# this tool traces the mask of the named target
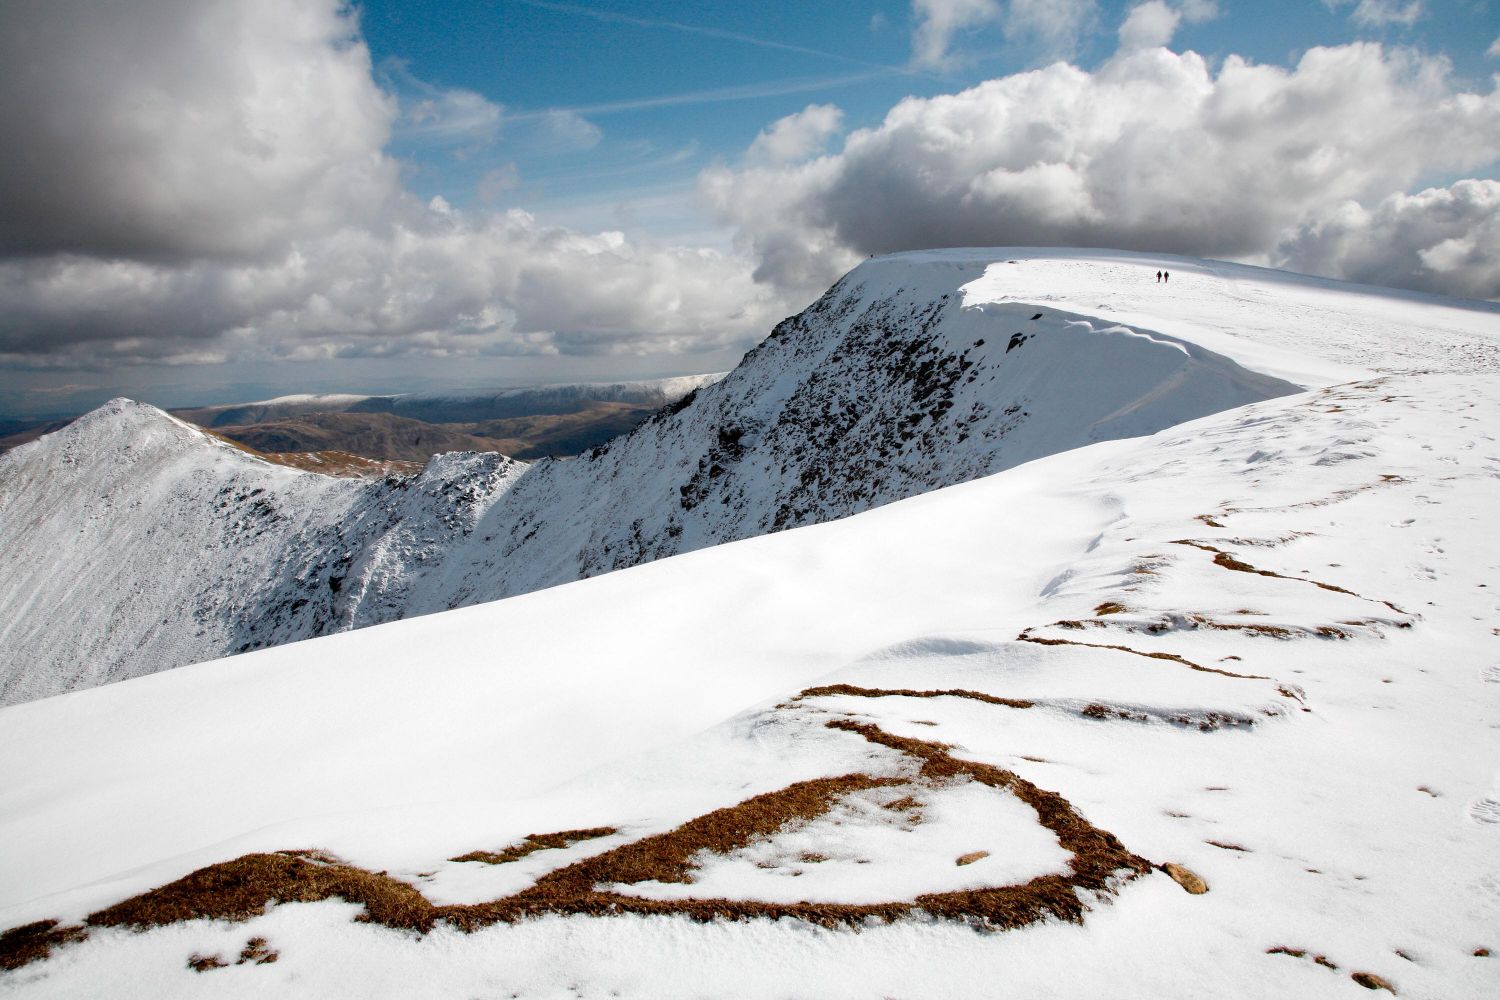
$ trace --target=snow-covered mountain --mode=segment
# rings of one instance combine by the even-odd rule
[[[1369,360],[1401,356],[1430,371],[1364,376],[1181,423],[1149,437],[1098,443],[836,521],[710,548],[520,597],[229,658],[0,711],[0,982],[11,996],[766,997],[1353,997],[1384,988],[1403,998],[1478,1000],[1500,992],[1500,541],[1491,526],[1500,502],[1500,392],[1493,313],[1429,304],[1427,324],[1410,323],[1400,301],[1280,279],[1194,292],[1174,262],[1175,294],[1295,315],[1300,301],[1327,300],[1304,344],[1247,342],[1243,355],[1286,373],[1339,366],[1366,323]],[[1211,310],[1173,302],[1135,330],[1205,322]],[[1053,258],[1015,266],[1051,273],[1087,263]],[[756,357],[791,349],[796,327]]]
[[[728,376],[685,397],[633,433],[575,459],[523,465],[490,455],[439,456],[416,479],[350,483],[269,467],[146,407],[119,400],[65,430],[0,458],[0,534],[7,538],[0,594],[0,692],[12,703],[241,651],[512,596],[723,542],[837,518],[1101,440],[1145,434],[1200,416],[1401,364],[1456,368],[1492,359],[1495,307],[1365,289],[1252,268],[1174,259],[1170,290],[1150,280],[1162,259],[1116,253],[932,251],[869,260],[801,314],[784,322]]]

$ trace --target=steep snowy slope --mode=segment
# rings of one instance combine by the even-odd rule
[[[0,711],[0,924],[1,992],[19,997],[110,996],[951,997],[1358,997],[1384,985],[1402,998],[1482,998],[1500,989],[1500,544],[1490,526],[1500,502],[1500,386],[1491,375],[1423,374],[1372,378],[1199,419],[1148,438],[1098,444],[835,522],[726,545],[518,598],[250,654]]]
[[[0,704],[24,701],[165,669],[238,649],[246,643],[244,608],[281,575],[290,553],[306,551],[333,526],[360,549],[361,559],[378,563],[395,549],[417,563],[447,536],[469,530],[474,518],[526,468],[496,455],[443,455],[413,480],[372,481],[329,478],[269,464],[146,405],[118,399],[45,439],[17,448],[0,461],[0,526],[5,570],[0,580]],[[324,551],[315,557],[330,569],[320,584],[336,592],[341,568],[353,563],[354,552]],[[312,622],[312,629],[338,629],[337,619]],[[324,612],[336,616],[341,606],[335,601]]]
[[[896,255],[862,264],[804,313],[783,323],[724,380],[700,389],[631,434],[574,460],[538,462],[525,470],[477,458],[441,462],[426,471],[410,518],[401,483],[371,484],[356,499],[289,516],[265,533],[265,555],[231,559],[232,548],[203,547],[208,558],[190,567],[152,548],[195,512],[191,504],[138,514],[119,526],[137,564],[173,566],[174,615],[143,615],[111,590],[125,581],[102,580],[87,593],[110,623],[112,660],[94,659],[97,625],[74,618],[62,590],[36,587],[35,575],[81,580],[109,551],[77,544],[79,527],[100,516],[100,501],[84,490],[54,508],[7,484],[44,478],[56,463],[53,443],[0,458],[0,488],[18,499],[0,506],[0,533],[28,535],[27,552],[48,552],[48,560],[5,560],[12,583],[0,596],[0,618],[9,619],[34,590],[46,595],[25,606],[47,623],[0,640],[0,678],[26,673],[25,698],[214,656],[519,594],[726,541],[845,516],[1092,442],[1147,433],[1217,411],[1368,373],[1392,360],[1448,369],[1492,362],[1499,326],[1494,305],[1421,298],[1230,265],[1170,260],[1175,282],[1163,287],[1151,278],[1164,259],[1129,254],[963,250]],[[151,640],[162,616],[220,620],[196,646],[180,635],[166,651]],[[136,494],[164,488],[148,477],[136,481]],[[90,674],[75,681],[76,662],[91,657]]]

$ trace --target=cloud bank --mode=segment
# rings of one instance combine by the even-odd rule
[[[1309,50],[1293,68],[1259,65],[1231,55],[1216,70],[1196,53],[1127,45],[1093,73],[1063,63],[986,82],[957,94],[901,101],[877,127],[853,131],[835,154],[800,163],[716,168],[703,175],[703,190],[759,262],[757,277],[782,287],[812,291],[867,254],[948,245],[1072,245],[1114,247],[1266,261],[1319,273],[1462,295],[1500,296],[1492,235],[1497,211],[1489,183],[1459,185],[1406,198],[1402,193],[1426,177],[1478,169],[1500,159],[1500,92],[1470,93],[1457,88],[1443,59],[1365,43]],[[1152,0],[1133,9],[1126,23],[1138,41],[1161,38],[1183,10]],[[1394,241],[1381,248],[1379,264],[1353,248],[1360,231]]]
[[[440,200],[420,204],[401,187],[401,165],[385,151],[393,137],[444,145],[488,142],[503,125],[502,109],[478,94],[424,85],[395,63],[383,73],[392,92],[380,88],[352,9],[338,0],[142,0],[127,4],[99,4],[84,0],[9,0],[0,6],[0,132],[7,144],[0,174],[0,362],[25,367],[384,356],[653,353],[748,344],[776,317],[775,292],[752,282],[747,261],[709,250],[634,244],[617,232],[583,233],[546,226],[523,212],[456,211]],[[529,125],[546,143],[584,150],[600,140],[598,128],[575,113],[554,112]],[[514,167],[486,175],[481,199],[495,200],[516,183]]]

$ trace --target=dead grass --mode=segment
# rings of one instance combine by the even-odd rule
[[[52,949],[83,940],[88,936],[85,928],[77,925],[62,925],[58,920],[41,920],[14,928],[0,935],[0,969],[13,970],[50,956]]]
[[[1207,840],[1206,843],[1212,846],[1225,850],[1249,853],[1249,849],[1237,844],[1215,840]]]
[[[581,841],[614,835],[619,831],[613,827],[600,827],[541,834],[528,834],[520,844],[510,846],[499,852],[474,851],[448,860],[455,862],[478,862],[495,865],[517,861],[537,851],[549,849],[562,849]]]
[[[1168,862],[1162,866],[1162,870],[1190,894],[1197,895],[1206,894],[1209,890],[1208,885],[1200,876],[1183,866],[1172,862]]]
[[[1369,972],[1356,972],[1351,974],[1351,979],[1359,985],[1369,990],[1375,990],[1382,989],[1394,995],[1398,995],[1396,990],[1392,984],[1384,978]]]
[[[794,700],[832,696],[845,696],[871,698],[890,697],[928,698],[945,697],[958,697],[1016,709],[1028,709],[1034,707],[1034,702],[1028,700],[1004,698],[966,689],[929,690],[864,688],[846,684],[837,684],[809,688],[796,695]]]
[[[1192,547],[1214,554],[1214,564],[1228,570],[1310,584],[1324,590],[1344,594],[1362,600],[1367,600],[1382,604],[1399,614],[1407,613],[1389,601],[1367,598],[1340,586],[1305,577],[1291,576],[1258,568],[1235,557],[1229,553],[1208,544],[1188,539],[1173,540],[1173,544]]]
[[[1120,651],[1144,657],[1175,662],[1197,671],[1242,679],[1270,680],[1271,678],[1261,675],[1247,675],[1198,664],[1179,655],[1165,652],[1145,652],[1122,645],[1084,642],[1076,640],[1039,637],[1030,635],[1032,629],[1028,628],[1018,635],[1016,640],[1051,646],[1068,645]]]
[[[1122,882],[1149,873],[1150,863],[1127,850],[1114,835],[1087,822],[1063,797],[993,765],[953,758],[944,744],[893,735],[871,724],[838,718],[825,724],[904,755],[926,781],[970,780],[1019,797],[1071,855],[1068,874],[1046,874],[1023,884],[922,895],[913,900],[870,904],[782,903],[714,898],[659,900],[628,896],[609,887],[646,881],[689,883],[700,855],[727,853],[828,812],[837,800],[854,792],[910,784],[911,777],[879,777],[857,773],[800,782],[697,817],[670,831],[638,840],[546,873],[526,890],[488,903],[434,906],[412,886],[386,875],[350,866],[322,852],[304,851],[248,855],[209,867],[90,915],[87,925],[147,928],[202,918],[242,921],[263,914],[269,904],[341,898],[364,907],[360,920],[422,933],[441,920],[465,930],[542,915],[679,914],[699,921],[794,918],[830,927],[896,920],[919,913],[993,930],[1014,928],[1049,918],[1081,923],[1089,897],[1111,896]],[[51,947],[84,937],[83,927],[58,928],[55,922],[43,922],[12,930],[0,938],[9,969],[47,956]],[[242,957],[256,962],[273,960],[263,939],[252,939]],[[554,838],[591,831],[565,831]]]
[[[1116,602],[1103,602],[1094,609],[1095,616],[1106,616],[1125,612],[1129,609],[1124,605]]]
[[[195,953],[188,958],[187,963],[188,967],[201,974],[215,969],[226,968],[229,964],[217,955],[204,955]]]

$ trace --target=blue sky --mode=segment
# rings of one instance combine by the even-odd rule
[[[497,118],[475,120],[472,129],[438,136],[400,127],[391,150],[409,164],[408,186],[463,207],[482,200],[520,206],[570,226],[638,227],[663,235],[710,241],[724,238],[696,211],[691,194],[700,171],[715,160],[737,160],[764,126],[811,103],[836,103],[848,128],[876,125],[903,96],[936,96],[1063,58],[1093,68],[1114,54],[1128,2],[1101,3],[1078,36],[1056,46],[1030,35],[1008,39],[1000,21],[958,33],[950,65],[939,68],[912,66],[915,13],[903,0],[769,4],[721,0],[559,3],[524,0],[367,0],[359,5],[364,36],[386,85],[411,102],[431,95],[422,88],[471,91],[495,107]],[[1218,60],[1231,53],[1279,66],[1293,64],[1309,47],[1369,39],[1444,55],[1459,76],[1479,84],[1500,66],[1486,51],[1500,34],[1500,12],[1483,0],[1426,0],[1412,24],[1359,22],[1350,3],[1332,7],[1319,0],[1225,0],[1214,16],[1180,25],[1172,44]],[[548,127],[549,111],[576,115],[591,128],[560,135]],[[480,196],[487,174],[503,180]]]
[[[1449,295],[1500,299],[1500,0],[873,0],[869,3],[499,0],[136,0],[5,0],[0,9],[0,414],[75,412],[121,393],[172,406],[312,391],[388,392],[445,387],[668,376],[727,369],[771,328],[868,254],[935,246],[1101,246],[1222,258]]]

